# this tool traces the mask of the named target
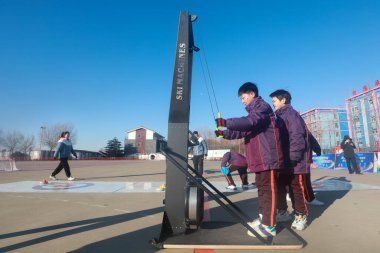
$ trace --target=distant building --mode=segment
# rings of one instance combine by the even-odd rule
[[[380,104],[380,81],[376,79],[374,88],[370,88],[365,84],[361,93],[357,94],[357,92],[353,90],[353,96],[346,99],[346,109],[348,113],[349,127],[349,135],[354,141],[358,149],[362,152],[366,152],[375,151],[379,145],[380,137],[380,116],[379,112]]]
[[[324,153],[329,153],[334,152],[334,148],[339,145],[344,136],[349,134],[347,114],[346,110],[341,108],[315,108],[301,114],[309,130],[318,141]]]
[[[137,153],[140,154],[150,154],[159,152],[161,145],[166,142],[163,136],[154,131],[149,129],[142,126],[141,127],[127,131],[127,133],[125,141],[125,145],[126,147],[129,143],[130,144],[137,149]]]

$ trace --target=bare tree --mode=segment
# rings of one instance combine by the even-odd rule
[[[59,140],[61,133],[65,131],[69,131],[70,133],[70,138],[72,143],[75,144],[76,142],[76,131],[74,127],[70,124],[66,123],[59,123],[53,125],[41,127],[41,130],[39,134],[39,138],[42,146],[46,146],[50,149],[48,150],[51,151],[57,146],[57,141]]]
[[[25,154],[29,155],[33,148],[34,144],[35,141],[34,136],[30,135],[32,136],[26,137],[23,136],[22,140],[20,142],[20,146],[19,144],[20,151],[24,154]]]
[[[24,137],[21,133],[17,131],[12,131],[14,132],[8,132],[2,139],[2,145],[6,148],[7,148],[11,156],[14,152],[15,152],[21,143],[24,138]]]
[[[209,128],[207,129],[203,129],[199,130],[199,131],[202,137],[203,136],[206,141],[209,150],[220,149],[230,149],[237,152],[241,153],[245,153],[244,148],[244,139],[230,140],[228,140],[221,138],[216,137],[214,130],[212,130]]]

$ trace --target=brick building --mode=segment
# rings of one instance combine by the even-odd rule
[[[167,142],[166,141],[163,136],[154,131],[149,129],[142,126],[141,127],[127,131],[127,134],[125,140],[125,146],[129,144],[131,144],[137,149],[137,153],[140,154],[148,154],[155,153],[159,152],[160,147],[163,143]]]

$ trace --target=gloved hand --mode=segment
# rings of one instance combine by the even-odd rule
[[[216,137],[223,138],[223,131],[221,130],[216,130],[214,131],[216,136]]]
[[[228,175],[230,171],[228,167],[221,167],[221,173],[224,175]]]
[[[218,118],[216,119],[215,120],[215,121],[217,125],[218,129],[220,127],[226,127],[226,120],[222,118]]]

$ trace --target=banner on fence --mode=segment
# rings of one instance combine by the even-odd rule
[[[313,155],[313,163],[311,166],[311,168],[330,169],[334,169],[335,165],[335,154],[324,154],[319,156]]]
[[[362,171],[362,172],[366,172],[373,173],[374,171],[374,154],[372,153],[357,153],[355,154],[358,165]],[[345,157],[344,159],[344,154],[337,154],[335,160],[335,169],[338,170],[347,170],[347,165]]]
[[[363,172],[373,173],[375,164],[374,161],[374,153],[357,153],[356,155],[359,166]]]

